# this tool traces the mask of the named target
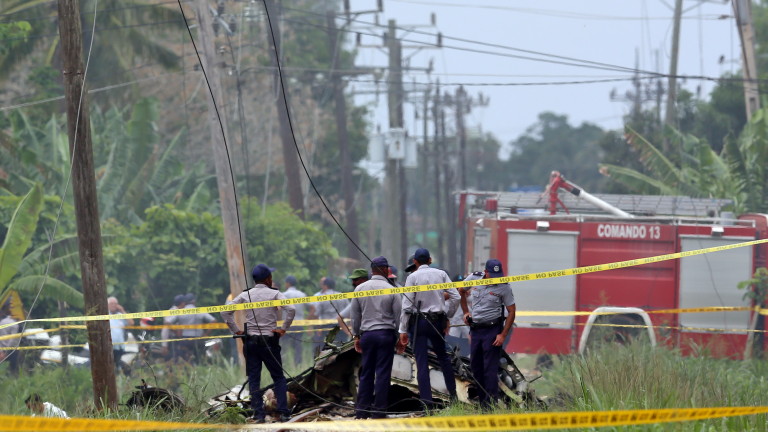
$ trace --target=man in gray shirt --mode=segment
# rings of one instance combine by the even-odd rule
[[[288,340],[285,343],[288,349],[292,354],[294,365],[300,365],[303,360],[303,346],[302,333],[294,333],[287,335]],[[285,279],[286,288],[284,292],[285,297],[289,299],[296,298],[306,297],[305,293],[297,288],[297,281],[296,277],[292,275],[288,275]],[[295,320],[305,320],[305,310],[306,306],[302,304],[294,305],[295,311]],[[303,327],[294,327],[294,331],[299,330]]]
[[[221,312],[222,316],[233,334],[244,336],[243,353],[246,360],[246,369],[251,397],[251,405],[254,415],[246,421],[250,423],[265,423],[263,393],[260,389],[262,365],[266,366],[274,382],[274,393],[277,400],[277,410],[280,414],[280,419],[283,423],[291,418],[287,402],[287,384],[282,366],[281,351],[279,340],[291,326],[295,315],[295,309],[292,304],[279,307],[269,307],[245,310],[246,330],[240,330],[234,319],[234,311]],[[286,299],[285,295],[272,287],[272,273],[274,269],[262,264],[253,267],[252,273],[255,286],[245,291],[226,304],[237,304]],[[282,329],[277,327],[280,310],[285,313]]]
[[[362,354],[362,361],[359,373],[359,384],[356,408],[356,418],[384,418],[386,413],[395,346],[398,341],[396,332],[401,312],[401,302],[397,295],[380,295],[370,297],[354,298],[351,303],[350,317],[352,321],[352,328],[356,351]],[[389,265],[386,257],[380,256],[373,259],[371,265],[373,277],[355,288],[356,292],[393,288],[391,282],[386,279],[389,274]]]
[[[516,310],[514,295],[509,284],[496,284],[475,287],[471,291],[471,310],[467,303],[468,289],[461,290],[462,299],[461,304],[464,315],[465,322],[470,325],[470,366],[475,379],[481,387],[479,395],[480,402],[483,407],[491,407],[499,395],[498,370],[501,353],[504,342],[514,323]],[[484,275],[484,279],[504,277],[502,263],[496,259],[489,259],[486,263]],[[506,319],[504,315],[505,309],[507,313]]]
[[[457,397],[452,363],[446,351],[444,336],[448,329],[448,317],[453,315],[459,305],[460,297],[457,289],[445,289],[403,294],[402,310],[399,328],[401,346],[407,345],[409,340],[409,331],[413,336],[412,347],[417,367],[417,378],[420,398],[428,408],[433,402],[429,375],[428,352],[428,344],[430,344],[439,361],[449,395],[453,400]],[[445,271],[429,267],[432,261],[429,251],[420,247],[413,255],[417,268],[407,277],[405,286],[415,286],[448,283],[452,282]]]
[[[185,359],[195,359],[199,360],[203,343],[199,340],[185,340],[177,342],[177,347],[176,351],[177,357]],[[198,314],[178,315],[173,323],[179,325],[197,325],[213,323],[217,320],[210,314],[209,313]],[[181,338],[197,338],[209,333],[211,331],[200,328],[191,328],[187,329],[181,329]],[[192,293],[188,293],[183,297],[184,309],[196,308],[196,296]]]

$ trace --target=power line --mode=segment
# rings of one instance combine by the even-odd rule
[[[520,8],[507,6],[487,5],[472,3],[465,3],[461,4],[442,2],[429,2],[414,0],[393,0],[391,1],[402,3],[418,4],[428,6],[439,6],[465,8],[480,9],[505,10],[536,15],[550,16],[561,18],[570,18],[582,20],[605,20],[616,21],[620,20],[631,21],[641,21],[645,19],[654,20],[668,20],[672,17],[640,17],[607,15],[589,14],[577,12],[542,9]],[[732,16],[720,14],[707,15],[705,19],[712,20],[720,20],[733,18]],[[697,17],[686,18],[689,19],[697,19]]]

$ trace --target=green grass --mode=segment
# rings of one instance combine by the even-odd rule
[[[552,404],[548,411],[587,411],[768,405],[768,362],[762,360],[740,361],[710,358],[703,354],[697,357],[681,357],[678,352],[662,348],[651,348],[644,344],[595,346],[586,356],[571,355],[558,358],[552,369],[543,372],[543,377],[532,384],[538,395],[546,397]],[[162,413],[148,409],[134,411],[122,406],[115,412],[93,412],[89,370],[80,368],[40,367],[15,379],[7,376],[7,365],[0,365],[0,414],[29,415],[22,401],[29,393],[38,392],[45,399],[66,410],[70,416],[86,417],[194,422],[209,422],[204,413],[209,398],[243,382],[245,378],[242,370],[222,361],[211,365],[195,366],[160,363],[152,366],[135,367],[131,377],[118,376],[119,399],[123,404],[143,376],[151,385],[169,389],[181,395],[187,403],[187,410],[180,412]],[[598,428],[601,431],[768,431],[768,418],[765,414],[702,421],[635,426]],[[488,413],[474,406],[456,405],[432,415],[475,415]],[[294,367],[288,351],[285,356],[286,367],[292,375],[300,371],[310,362]],[[493,410],[493,414],[529,412],[519,408]],[[220,419],[236,423],[240,420],[236,412],[230,412]],[[271,382],[265,369],[262,383],[267,384]]]

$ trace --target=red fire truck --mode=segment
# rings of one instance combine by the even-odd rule
[[[675,196],[591,195],[566,180],[555,171],[545,194],[525,192],[468,192],[460,194],[460,206],[467,237],[465,271],[480,270],[487,259],[496,258],[504,263],[507,275],[534,273],[614,262],[736,243],[768,237],[768,216],[763,214],[734,215],[723,210],[731,201],[719,199],[697,199]],[[718,306],[751,306],[737,283],[751,278],[757,267],[765,266],[766,246],[762,244],[640,266],[512,284],[518,311],[591,311],[604,306],[635,308],[643,311]],[[680,348],[684,353],[703,348],[718,356],[739,357],[744,351],[751,315],[750,311],[726,312],[648,314],[653,326],[657,326],[653,334],[660,343]],[[539,354],[561,354],[577,352],[587,320],[586,316],[520,316],[507,350],[511,352]],[[643,324],[643,316],[628,309],[629,313],[604,316],[597,321],[620,324]]]

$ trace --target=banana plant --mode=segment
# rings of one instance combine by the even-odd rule
[[[42,187],[38,182],[19,202],[14,212],[6,233],[0,253],[0,298],[4,297],[11,289],[23,293],[35,293],[40,289],[40,296],[65,301],[77,307],[83,307],[83,295],[71,286],[57,279],[42,274],[26,271],[22,274],[21,270],[30,270],[29,262],[25,262],[25,258],[32,243],[32,237],[36,229],[43,206],[43,192]]]
[[[765,167],[768,163],[768,110],[760,109],[755,114],[736,139],[728,138],[720,154],[716,153],[706,141],[670,128],[665,131],[665,137],[672,146],[672,151],[665,155],[658,147],[630,128],[626,130],[627,142],[639,152],[641,162],[648,173],[642,173],[636,170],[609,164],[601,164],[600,169],[614,180],[620,182],[638,193],[673,195],[685,195],[695,197],[726,198],[734,200],[733,211],[739,213],[768,211],[768,171]]]

